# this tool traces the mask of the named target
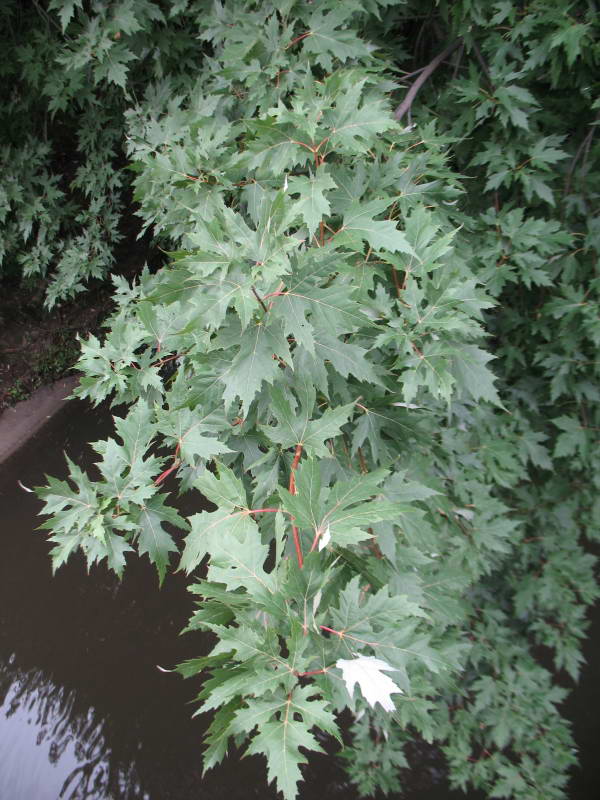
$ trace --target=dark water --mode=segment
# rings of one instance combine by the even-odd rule
[[[210,645],[201,634],[177,636],[192,610],[184,576],[169,576],[159,591],[153,569],[145,561],[133,559],[121,584],[99,567],[88,578],[81,560],[75,560],[52,577],[44,535],[33,532],[40,503],[17,487],[18,478],[27,486],[42,484],[44,473],[64,475],[63,450],[82,467],[89,463],[88,441],[106,437],[110,430],[109,414],[92,411],[82,403],[72,402],[0,469],[1,548],[0,567],[0,800],[180,800],[260,798],[270,800],[277,794],[265,784],[264,762],[261,758],[231,759],[201,778],[201,737],[207,721],[201,716],[193,719],[191,703],[200,685],[157,670],[209,651]],[[598,733],[596,684],[591,664],[581,689],[596,704],[592,710],[578,694],[569,708],[578,717],[576,733],[585,749],[582,768],[573,779],[573,798],[592,798],[598,773],[594,753]],[[316,755],[305,770],[306,783],[300,785],[302,800],[329,798],[353,800],[358,797],[330,756]],[[419,752],[405,800],[458,800],[466,795],[451,792],[445,783],[443,765],[434,752]]]

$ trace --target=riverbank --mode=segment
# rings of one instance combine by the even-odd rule
[[[49,309],[44,306],[47,279],[23,281],[18,275],[0,275],[0,418],[3,411],[28,398],[36,391],[71,375],[80,353],[78,338],[87,338],[91,333],[101,338],[103,325],[114,308],[114,288],[108,276],[105,280],[93,279],[82,293]],[[139,222],[133,214],[122,220],[122,240],[115,251],[115,264],[111,274],[121,276],[131,283],[145,264],[152,270],[159,267],[164,259],[162,253],[153,247],[150,234],[140,235]]]
[[[4,410],[0,415],[0,464],[8,458],[36,433],[59,411],[64,407],[78,381],[78,376],[70,376],[38,388],[27,398]]]
[[[80,352],[77,336],[84,338],[91,333],[99,335],[103,321],[109,315],[113,302],[109,286],[101,284],[71,301],[50,310],[43,308],[43,294],[40,289],[34,290],[5,280],[0,286],[0,412],[32,396],[34,392],[72,374]]]

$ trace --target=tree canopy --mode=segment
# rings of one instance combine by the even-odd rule
[[[99,475],[87,475],[70,462],[70,479],[40,487],[55,570],[80,548],[90,566],[103,561],[120,576],[134,551],[154,562],[161,582],[169,569],[185,571],[197,603],[187,631],[211,633],[216,642],[210,654],[179,666],[184,677],[202,676],[198,711],[213,713],[204,755],[205,770],[222,760],[232,742],[266,758],[267,776],[287,800],[297,796],[301,766],[327,735],[342,742],[339,713],[350,709],[352,742],[340,747],[350,777],[364,795],[401,789],[405,742],[417,736],[442,747],[454,786],[481,788],[489,798],[565,799],[568,771],[576,763],[569,723],[560,716],[561,673],[578,678],[587,606],[599,595],[586,539],[598,538],[599,323],[598,314],[599,59],[597,3],[590,1],[378,0],[253,2],[52,0],[3,4],[2,187],[0,191],[0,253],[4,269],[46,282],[48,307],[84,291],[90,280],[112,275],[115,307],[103,337],[81,341],[79,397],[128,405],[110,440],[94,442]],[[161,268],[144,269],[132,284],[119,276],[113,248],[133,212],[166,255]],[[208,498],[215,510],[181,516],[168,493]]]

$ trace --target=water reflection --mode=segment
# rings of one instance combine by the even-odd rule
[[[150,800],[150,795],[142,789],[134,760],[124,763],[110,747],[106,720],[92,707],[87,707],[76,690],[54,684],[40,669],[25,670],[19,667],[15,653],[7,661],[0,664],[0,761],[3,765],[0,775],[0,797],[78,800],[108,800],[113,797],[128,800]]]

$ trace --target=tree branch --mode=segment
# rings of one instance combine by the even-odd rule
[[[474,40],[471,44],[472,49],[481,68],[491,88],[492,92],[496,92],[496,87],[493,81],[487,64],[476,42]]]
[[[427,65],[411,86],[400,106],[396,110],[394,115],[398,121],[409,111],[416,96],[421,87],[440,64],[443,61],[451,54],[458,45],[462,43],[462,37],[453,42]]]

